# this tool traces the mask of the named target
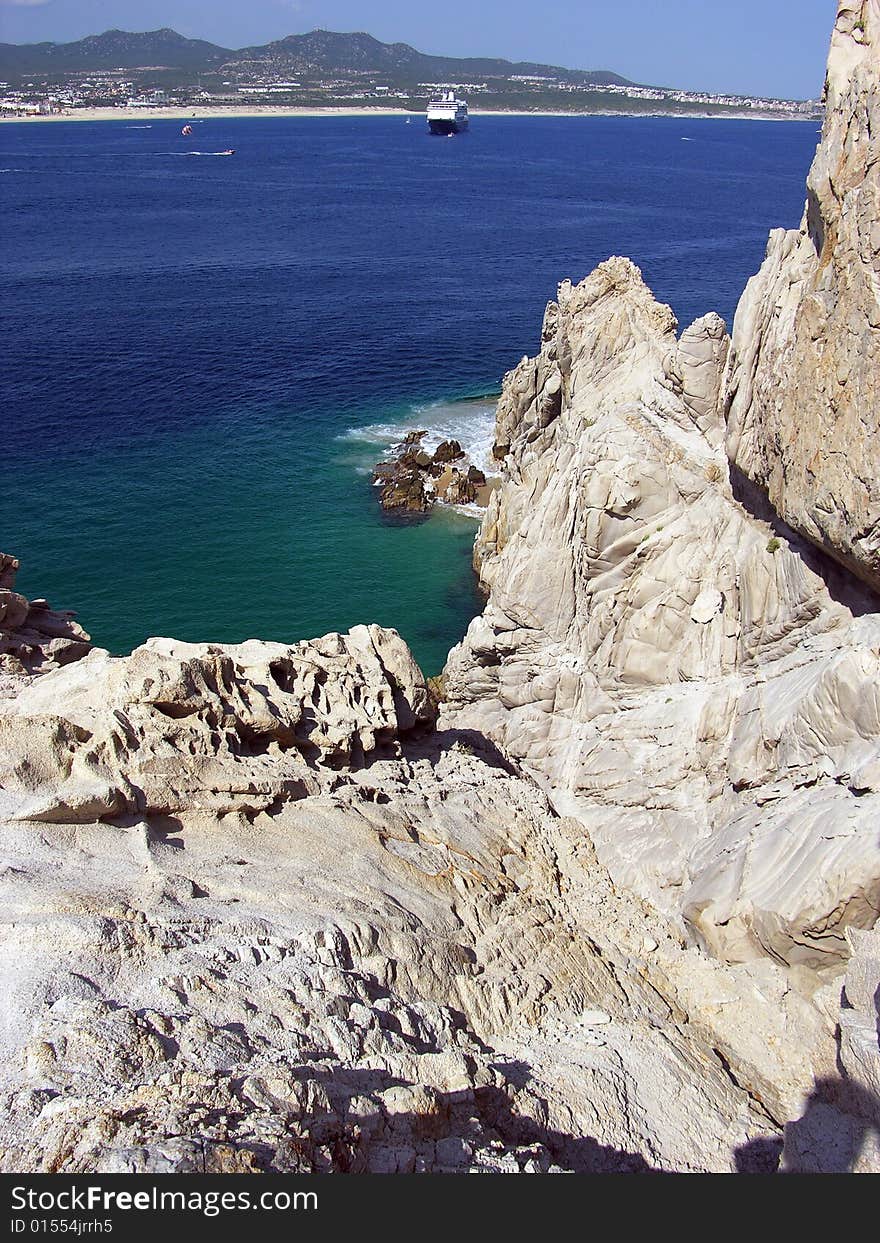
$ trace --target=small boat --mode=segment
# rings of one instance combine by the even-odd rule
[[[218,154],[225,156],[233,156],[235,153],[235,149],[226,149]]]
[[[182,136],[188,136],[192,135],[193,131],[191,125],[185,124],[181,131]]]

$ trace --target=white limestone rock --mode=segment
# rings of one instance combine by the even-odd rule
[[[737,311],[725,388],[728,423],[727,446],[732,461],[764,490],[783,519],[864,578],[875,589],[880,588],[880,212],[880,5],[877,0],[840,0],[828,65],[825,126],[807,184],[807,202],[800,230],[772,232],[762,270],[749,283]]]
[[[869,599],[838,585],[819,559],[748,511],[734,493],[718,429],[723,347],[700,327],[677,342],[672,312],[655,302],[632,263],[612,258],[575,288],[563,283],[558,304],[547,311],[539,358],[525,361],[507,379],[497,415],[505,478],[478,535],[476,560],[490,601],[447,664],[445,721],[485,732],[539,779],[557,809],[580,819],[616,881],[680,916],[701,943],[731,962],[768,954],[815,969],[832,968],[846,956],[845,927],[871,927],[880,908],[880,845],[874,828],[880,806],[880,618],[868,613]],[[555,419],[543,426],[538,416],[542,380],[558,368],[565,398]],[[681,377],[692,364],[695,340],[715,343],[704,357],[698,418]]]
[[[788,1172],[817,1173],[880,1172],[880,931],[862,932],[849,932],[852,954],[846,973],[843,1007],[840,1012],[838,1073],[818,1079],[801,1115],[786,1126],[782,1167]]]
[[[871,578],[870,454],[855,423],[869,417],[856,401],[841,401],[834,451],[853,435],[853,483],[811,528],[798,502],[794,456],[777,471],[773,419],[792,402],[784,377],[814,377],[817,346],[782,367],[790,326],[851,367],[838,385],[874,383],[868,273],[875,251],[874,181],[856,176],[872,102],[877,4],[841,4],[829,72],[829,122],[811,182],[819,210],[800,239],[778,237],[779,270],[814,281],[816,224],[826,225],[825,330],[810,338],[810,299],[781,292],[779,340],[765,322],[775,276],[768,270],[740,308],[732,355],[719,317],[705,316],[682,334],[629,261],[613,258],[547,308],[540,352],[509,374],[498,409],[496,451],[506,478],[488,508],[474,552],[490,601],[448,663],[440,726],[428,687],[399,635],[373,626],[290,646],[254,642],[228,647],[154,639],[125,659],[84,648],[66,618],[24,635],[36,607],[12,591],[10,558],[0,560],[0,635],[8,641],[0,686],[0,1169],[54,1172],[517,1172],[776,1169],[785,1133],[785,1169],[877,1169],[877,950],[880,765],[880,623],[872,600],[775,518],[728,468],[723,412],[729,405],[733,454],[798,523]],[[847,178],[824,176],[844,125]],[[861,246],[849,291],[839,256]],[[848,305],[857,342],[841,344]],[[842,1012],[840,969],[849,955]]]
[[[694,1028],[675,997],[699,978],[707,960],[671,939],[662,918],[618,894],[572,824],[555,817],[538,790],[477,734],[430,731],[423,683],[396,634],[361,629],[294,647],[252,643],[226,649],[156,640],[123,659],[99,652],[31,683],[0,707],[2,782],[8,804],[0,818],[0,974],[4,992],[0,1030],[0,1165],[4,1170],[147,1172],[294,1170],[311,1171],[735,1169],[758,1139],[770,1143],[801,1105],[831,1036],[813,1011],[803,1032],[810,1059],[762,1072],[775,1085],[760,1108],[742,1085],[760,1074],[738,1031],[723,1031],[693,1000]],[[649,970],[631,965],[650,932],[657,947]],[[738,1014],[758,1026],[747,1001]]]

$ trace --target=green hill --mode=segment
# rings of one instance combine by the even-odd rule
[[[365,33],[338,33],[320,30],[234,51],[202,40],[188,39],[167,28],[150,32],[136,33],[112,30],[69,43],[0,44],[0,76],[8,80],[24,76],[54,76],[65,73],[164,68],[195,73],[263,69],[289,73],[330,75],[351,73],[384,75],[391,84],[409,85],[422,80],[470,81],[487,77],[508,78],[518,75],[555,78],[573,83],[630,85],[624,77],[605,70],[574,70],[528,62],[517,63],[495,58],[451,58],[424,54],[404,43],[385,44]]]

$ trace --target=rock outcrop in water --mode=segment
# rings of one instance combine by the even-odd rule
[[[389,460],[378,463],[373,472],[373,482],[379,489],[379,502],[383,509],[392,513],[411,515],[426,515],[437,501],[453,505],[477,505],[482,508],[486,507],[494,485],[489,484],[483,471],[469,461],[458,440],[443,440],[431,454],[420,444],[427,432],[413,431],[407,435],[396,456]]]
[[[880,588],[880,486],[878,468],[880,433],[880,102],[880,3],[876,0],[840,3],[827,70],[827,115],[821,143],[809,175],[807,206],[799,231],[773,231],[762,270],[750,281],[736,316],[726,396],[728,413],[727,444],[731,460],[764,490],[782,518],[864,578],[875,590]]]
[[[0,697],[17,689],[19,676],[62,667],[85,654],[90,648],[89,636],[74,620],[76,613],[53,611],[45,599],[30,600],[14,590],[19,563],[14,557],[0,552]]]
[[[878,1024],[880,869],[880,624],[875,597],[838,562],[868,564],[871,540],[852,538],[855,500],[840,497],[833,562],[778,518],[755,483],[729,467],[726,444],[745,427],[754,482],[782,442],[759,409],[787,410],[807,371],[777,366],[744,398],[750,340],[740,311],[732,352],[720,318],[708,314],[682,334],[629,261],[613,258],[547,308],[540,352],[509,374],[498,410],[496,453],[505,475],[479,533],[475,555],[490,601],[448,663],[441,711],[399,635],[372,625],[301,644],[191,645],[155,639],[125,659],[77,646],[8,665],[0,713],[3,976],[7,994],[0,1031],[0,1162],[5,1170],[84,1171],[775,1170],[880,1169]],[[866,150],[859,101],[870,85],[859,51],[876,31],[877,6],[842,4],[830,69],[831,112],[854,106],[844,145]],[[828,341],[862,313],[860,274],[835,289]],[[769,497],[815,539],[786,490],[786,470],[775,473]],[[838,167],[840,130],[832,113],[816,166]],[[866,195],[855,217],[865,255],[879,219]],[[868,443],[857,443],[852,458],[877,486]],[[870,416],[852,396],[846,428]],[[31,619],[11,602],[9,634]]]

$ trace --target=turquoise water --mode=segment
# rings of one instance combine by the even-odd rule
[[[237,642],[248,636],[289,641],[368,621],[406,629],[428,672],[438,672],[450,645],[481,606],[470,559],[477,521],[448,508],[437,512],[428,522],[394,522],[380,516],[368,471],[392,436],[343,434],[327,442],[304,431],[301,410],[255,419],[249,410],[223,412],[222,416],[181,430],[174,438],[134,433],[112,454],[91,443],[57,441],[51,445],[52,473],[65,493],[47,505],[41,465],[19,474],[18,526],[38,533],[44,573],[27,562],[18,585],[78,605],[82,620],[110,650],[125,651],[155,631],[192,641]],[[401,423],[412,422],[414,410],[408,406],[397,415]]]
[[[388,521],[377,507],[368,468],[408,427],[458,435],[479,457],[491,441],[492,393],[522,354],[537,349],[541,315],[560,278],[579,279],[610,253],[630,254],[684,323],[713,307],[729,318],[746,278],[759,267],[769,227],[798,222],[816,126],[610,118],[484,118],[455,140],[435,139],[395,118],[210,121],[198,126],[189,147],[172,122],[0,126],[0,191],[3,211],[2,398],[3,440],[0,547],[22,559],[21,590],[74,608],[97,642],[122,653],[154,633],[191,640],[298,639],[372,620],[401,630],[427,672],[434,674],[481,605],[470,565],[475,519],[447,510],[418,525]],[[234,159],[193,155],[235,147]]]

